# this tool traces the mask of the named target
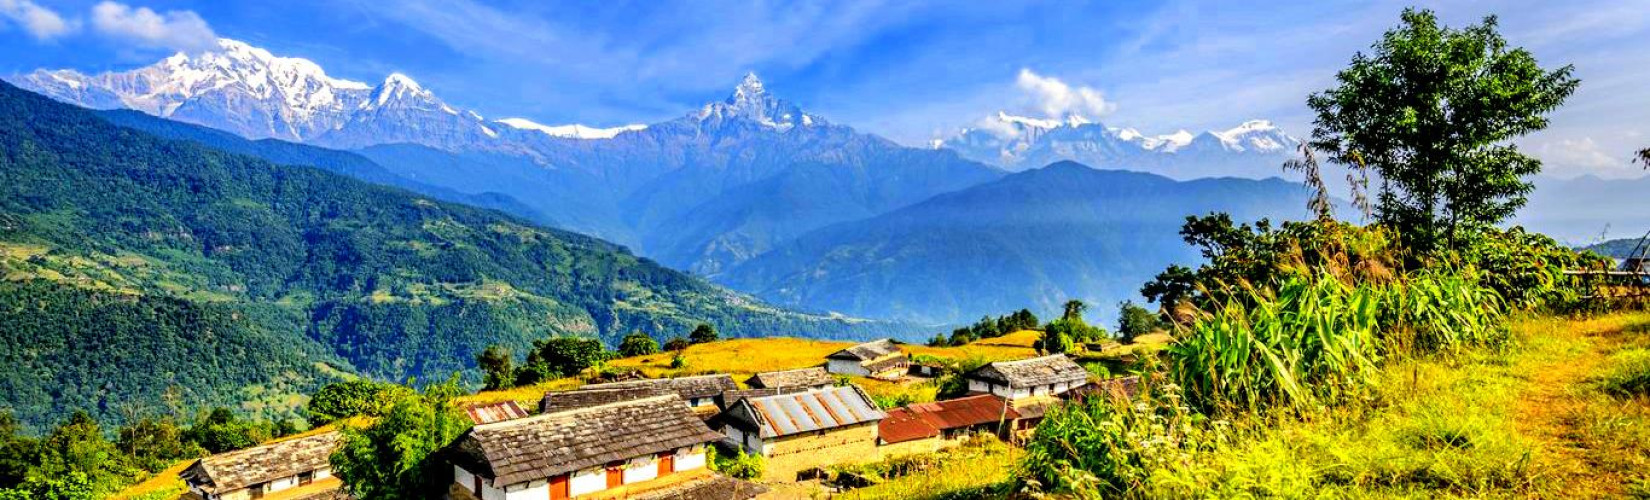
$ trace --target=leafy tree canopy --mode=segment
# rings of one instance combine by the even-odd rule
[[[443,491],[452,480],[452,469],[433,457],[437,451],[451,443],[472,426],[471,421],[451,404],[452,399],[463,393],[456,376],[445,383],[425,387],[421,393],[404,392],[397,396],[383,415],[364,428],[344,428],[343,442],[330,459],[334,471],[354,497],[390,500],[421,500],[430,497],[431,492]]]
[[[696,344],[701,343],[714,342],[719,340],[719,335],[715,327],[707,323],[699,323],[692,331],[689,336],[689,341]]]
[[[1311,147],[1328,153],[1329,160],[1358,169],[1371,169],[1383,182],[1376,201],[1376,219],[1397,229],[1418,250],[1429,251],[1456,237],[1462,229],[1496,224],[1512,216],[1533,186],[1523,178],[1540,172],[1541,162],[1520,152],[1510,140],[1548,126],[1547,115],[1573,93],[1579,84],[1570,65],[1549,71],[1540,67],[1531,52],[1509,46],[1499,33],[1495,16],[1461,30],[1440,25],[1432,11],[1409,9],[1402,14],[1402,25],[1386,33],[1369,54],[1359,53],[1337,77],[1337,87],[1312,95],[1307,102],[1317,115]]]
[[[627,357],[648,355],[658,353],[660,349],[658,342],[648,335],[640,331],[634,331],[623,338],[619,347],[619,355]]]

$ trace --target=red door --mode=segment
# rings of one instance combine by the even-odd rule
[[[658,476],[666,476],[674,471],[673,465],[674,459],[674,454],[670,452],[658,454]]]
[[[563,474],[552,478],[550,484],[550,500],[565,500],[570,498],[569,481],[569,475]]]
[[[606,482],[607,488],[614,488],[623,485],[623,479],[622,468],[618,465],[611,464],[607,467]]]

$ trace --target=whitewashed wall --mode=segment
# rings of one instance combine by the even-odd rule
[[[857,361],[831,359],[828,360],[827,371],[833,373],[861,376],[868,376],[871,374]]]
[[[477,493],[474,488],[475,486],[475,476],[468,471],[459,466],[454,465],[454,481],[464,489],[473,493]],[[320,477],[318,473],[317,477]]]
[[[629,460],[624,467],[623,473],[623,484],[631,484],[651,480],[657,477],[658,467],[657,458],[650,456],[636,458]]]
[[[576,472],[570,480],[569,489],[570,495],[576,497],[582,495],[600,491],[606,488],[606,472],[604,468],[599,467]]]
[[[505,491],[505,500],[545,500],[549,498],[549,484],[547,480],[537,480],[526,483],[520,483],[508,486]]]
[[[269,492],[275,492],[285,490],[297,486],[298,481],[296,476],[291,476],[287,477],[281,478],[269,482],[266,491]]]
[[[689,471],[699,469],[705,467],[706,463],[706,454],[703,446],[697,446],[695,447],[678,449],[673,459],[673,471],[678,472]]]

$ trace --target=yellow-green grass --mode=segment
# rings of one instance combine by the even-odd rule
[[[887,480],[869,487],[845,492],[839,498],[860,500],[885,499],[978,498],[992,495],[996,487],[1008,480],[1020,450],[995,439],[982,444],[972,444],[940,452],[943,457],[938,468]]]

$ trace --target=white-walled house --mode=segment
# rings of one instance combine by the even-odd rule
[[[447,449],[454,471],[454,482],[448,491],[452,498],[464,500],[556,500],[578,498],[714,498],[749,499],[766,490],[760,486],[716,474],[706,467],[706,446],[724,437],[708,428],[678,395],[671,394],[574,409],[473,427]]]
[[[830,373],[886,379],[898,379],[909,367],[909,357],[890,339],[883,339],[857,345],[838,351],[827,356],[826,370]]]
[[[991,394],[1011,400],[1017,400],[1036,397],[1051,397],[1060,395],[1088,384],[1089,372],[1061,353],[1046,356],[1012,361],[1001,361],[990,363],[965,374],[969,392]]]
[[[879,458],[877,447],[878,422],[887,416],[858,386],[849,385],[818,390],[759,396],[754,395],[737,399],[716,419],[727,436],[727,441],[764,458],[764,480],[794,481],[801,471],[830,465],[874,461]]]
[[[342,439],[337,432],[326,432],[316,435],[296,438],[210,456],[198,460],[179,474],[193,496],[207,500],[293,499],[317,497],[340,491],[341,482],[331,474],[329,458]]]

